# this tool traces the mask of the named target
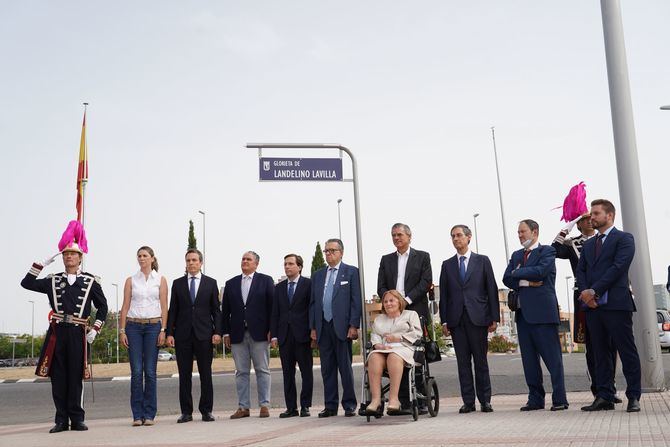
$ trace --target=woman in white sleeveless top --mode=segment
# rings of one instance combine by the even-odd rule
[[[158,264],[153,251],[150,247],[144,246],[137,250],[137,258],[140,268],[138,272],[126,280],[124,288],[124,300],[120,315],[120,342],[128,349],[131,371],[131,407],[133,418],[132,426],[153,425],[157,410],[156,370],[159,347],[164,344],[168,310],[167,299],[167,283],[165,278],[157,272]]]

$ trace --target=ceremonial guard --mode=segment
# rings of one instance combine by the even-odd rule
[[[37,365],[36,375],[51,378],[53,400],[56,408],[55,424],[49,433],[54,433],[70,430],[83,431],[88,429],[84,423],[83,396],[83,378],[90,378],[87,366],[87,342],[92,343],[104,324],[108,309],[106,300],[99,282],[99,278],[80,270],[83,254],[88,251],[83,230],[79,222],[72,220],[59,244],[59,253],[40,263],[34,263],[20,285],[26,289],[46,294],[52,309],[50,323]],[[57,255],[62,253],[65,272],[49,275],[43,279],[36,279],[44,267],[52,263]],[[88,319],[91,313],[91,303],[97,309],[95,322],[87,333]]]

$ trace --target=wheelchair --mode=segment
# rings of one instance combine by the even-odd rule
[[[408,391],[411,407],[408,413],[412,416],[413,421],[418,421],[420,403],[425,403],[430,417],[436,417],[439,411],[439,391],[435,379],[430,373],[430,365],[425,356],[426,345],[430,340],[423,316],[420,321],[423,329],[423,336],[413,344],[415,351],[415,363],[404,366],[408,375]],[[366,409],[371,399],[368,369],[366,363],[362,387],[364,399],[359,408],[359,415],[365,416],[368,423],[373,418],[381,418],[388,400],[387,396],[390,388],[389,377],[387,373],[383,373],[381,392],[382,396],[381,403],[381,411],[375,415],[366,414]],[[374,348],[369,340],[365,348],[365,360]],[[416,378],[416,370],[418,366],[422,366],[422,373]]]

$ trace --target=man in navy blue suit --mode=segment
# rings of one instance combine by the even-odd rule
[[[626,395],[628,399],[627,412],[640,412],[641,380],[641,372],[639,356],[634,342],[632,314],[636,310],[629,282],[628,273],[635,251],[634,239],[632,234],[617,230],[614,226],[615,212],[614,206],[609,200],[599,199],[591,202],[591,217],[592,225],[598,232],[597,237],[590,239],[584,244],[577,270],[577,286],[580,293],[580,300],[587,308],[586,320],[595,356],[597,392],[595,400],[591,405],[582,407],[582,411],[597,411],[614,409],[612,388],[613,368],[609,355],[610,339],[619,354],[627,386]]]
[[[556,249],[556,258],[569,260],[574,279],[577,277],[577,267],[584,243],[595,235],[595,231],[591,224],[590,213],[585,213],[567,224],[557,235],[552,243],[552,247]],[[585,309],[580,304],[578,290],[576,286],[573,291],[574,313],[574,322],[572,333],[574,341],[585,345],[585,355],[588,373],[591,381],[590,389],[595,398],[597,391],[595,361],[587,326]],[[611,381],[612,387],[611,393],[616,395],[616,390],[614,382],[617,354],[616,349],[611,345],[610,353],[612,364],[613,377]],[[575,224],[580,233],[578,237],[567,237]],[[614,403],[623,403],[619,398],[615,397]]]
[[[272,347],[278,347],[282,366],[286,411],[280,414],[279,418],[285,418],[297,416],[306,417],[310,416],[309,409],[312,403],[313,379],[313,364],[309,320],[309,308],[311,296],[311,280],[302,276],[303,260],[301,256],[294,254],[289,254],[284,257],[284,268],[287,279],[278,283],[275,287],[271,321]],[[296,362],[300,369],[302,384],[300,396],[300,413],[297,411],[295,369]]]
[[[538,244],[539,224],[533,220],[527,219],[520,222],[518,228],[518,236],[521,244],[524,248],[513,253],[503,277],[504,284],[518,294],[519,308],[516,312],[516,320],[525,378],[529,390],[528,401],[521,411],[530,411],[543,409],[545,405],[545,395],[540,358],[543,360],[551,376],[552,388],[552,411],[567,410],[568,404],[564,382],[564,374],[561,349],[558,331],[559,319],[559,310],[555,287],[555,251],[554,247]]]
[[[269,417],[270,393],[271,380],[269,366],[270,324],[274,291],[274,283],[271,277],[256,271],[259,263],[259,255],[251,250],[243,254],[241,264],[242,274],[234,277],[226,282],[222,302],[222,312],[224,339],[225,346],[231,349],[236,369],[236,383],[239,405],[231,420],[250,416],[250,370],[252,360],[256,376],[258,397],[260,409],[259,417]]]
[[[193,357],[195,356],[198,367],[201,390],[199,406],[203,421],[210,422],[216,420],[212,414],[213,404],[213,391],[211,365],[213,356],[212,347],[221,342],[221,328],[218,286],[216,280],[201,273],[203,254],[198,249],[188,249],[185,256],[187,274],[174,280],[171,290],[171,298],[166,329],[168,346],[175,347],[179,374],[179,396],[181,415],[176,422],[181,423],[192,421],[193,404],[191,395],[192,381]]]
[[[361,288],[358,268],[345,264],[341,261],[344,249],[342,241],[338,239],[328,239],[324,250],[327,266],[314,273],[312,280],[312,289],[310,305],[310,318],[311,338],[317,342],[320,350],[321,372],[324,384],[325,409],[318,414],[319,418],[336,416],[338,411],[338,370],[342,383],[343,390],[341,402],[347,417],[355,416],[357,402],[355,394],[352,365],[352,340],[357,339],[361,316]]]
[[[476,394],[483,412],[492,412],[491,399],[491,385],[487,360],[488,344],[488,333],[495,331],[500,317],[498,291],[491,263],[488,257],[474,253],[468,248],[473,232],[465,225],[456,225],[451,230],[452,242],[457,251],[456,255],[444,261],[441,268],[440,281],[440,315],[444,336],[451,335],[456,353],[460,386],[463,404],[458,413],[469,413],[475,411],[475,383],[473,379],[472,366],[473,362],[476,382]]]

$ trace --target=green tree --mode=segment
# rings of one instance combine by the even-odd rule
[[[316,245],[315,253],[312,260],[311,271],[312,276],[315,271],[326,266],[326,264],[320,244],[320,242],[317,242]]]
[[[110,311],[107,315],[106,321],[101,331],[96,338],[92,346],[92,353],[93,363],[116,363],[116,347],[117,339],[116,324],[118,313]],[[128,357],[127,349],[123,345],[119,345],[119,356],[120,362],[128,362]],[[91,317],[91,321],[94,321],[95,317]]]
[[[188,245],[188,249],[197,249],[197,241],[194,232],[194,225],[192,220],[189,220],[189,224]]]

